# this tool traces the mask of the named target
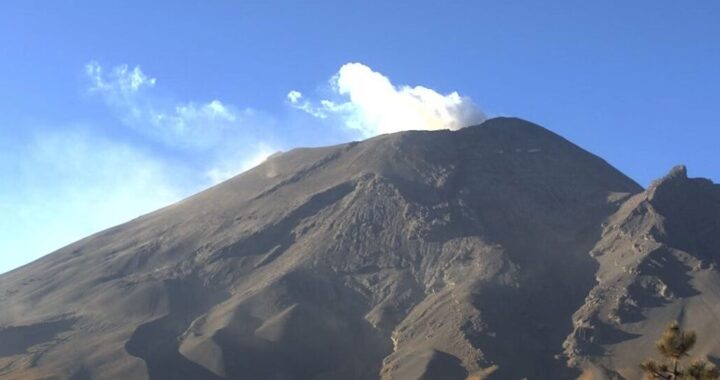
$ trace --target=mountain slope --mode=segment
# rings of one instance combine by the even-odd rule
[[[717,246],[718,213],[711,210],[690,210],[677,204],[715,197],[718,185],[698,180],[699,192],[662,183],[646,191],[607,163],[543,128],[518,119],[499,118],[455,132],[404,132],[326,148],[298,149],[275,156],[250,171],[178,203],[70,245],[31,264],[0,277],[0,378],[129,379],[462,379],[492,372],[491,378],[574,378],[582,369],[600,374],[621,368],[603,353],[626,355],[630,343],[655,340],[655,335],[633,339],[634,334],[654,333],[672,313],[668,305],[647,294],[644,277],[617,269],[612,256],[632,242],[612,228],[621,223],[646,226],[651,203],[663,217],[661,243],[687,254],[709,256]],[[714,302],[719,285],[714,266],[704,261],[699,272],[703,285],[692,291],[685,285],[671,291],[685,303]],[[606,276],[637,294],[632,319],[616,321],[610,318],[616,294],[607,284]],[[696,263],[663,252],[662,270],[643,263],[662,281],[686,281],[675,271]],[[708,306],[713,317],[700,320],[703,329],[716,328],[718,311]],[[699,228],[706,232],[696,239],[687,238]],[[702,352],[716,352],[710,344]]]

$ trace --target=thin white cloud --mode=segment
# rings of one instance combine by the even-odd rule
[[[66,129],[62,132],[44,133],[35,136],[25,145],[3,158],[3,169],[16,173],[8,184],[10,191],[0,189],[0,206],[2,217],[0,221],[0,241],[4,242],[3,252],[5,256],[0,263],[0,273],[103,229],[111,227],[174,202],[196,191],[199,187],[178,182],[178,178],[184,177],[183,168],[169,163],[129,145],[94,136],[89,131]],[[11,186],[18,186],[14,192]]]
[[[153,108],[147,108],[139,121],[148,123],[160,130],[172,133],[173,137],[180,138],[185,142],[193,142],[197,143],[215,140],[222,128],[230,125],[238,120],[238,115],[217,99],[205,104],[189,103],[175,105],[173,112],[159,111]]]
[[[250,142],[239,148],[231,144],[220,147],[223,153],[216,155],[193,155],[193,159],[201,162],[195,167],[184,160],[176,161],[166,156],[148,151],[129,144],[98,136],[91,127],[58,126],[55,132],[47,132],[35,135],[31,140],[10,151],[0,151],[0,241],[4,242],[0,271],[2,273],[103,229],[122,223],[175,202],[198,191],[227,179],[259,164],[275,151],[269,144]]]
[[[241,109],[224,103],[217,99],[206,102],[187,101],[179,102],[160,98],[157,94],[148,92],[158,83],[156,79],[144,73],[139,66],[131,68],[126,64],[118,65],[106,71],[97,61],[92,61],[85,66],[85,72],[90,82],[88,93],[102,97],[105,103],[118,113],[122,122],[143,132],[149,137],[157,139],[180,150],[190,149],[195,156],[201,155],[206,166],[205,177],[212,185],[221,182],[257,164],[274,151],[269,144],[257,135],[258,131],[267,134],[266,129],[274,124],[274,119],[250,108]]]
[[[290,105],[295,108],[303,111],[317,118],[322,119],[327,119],[329,112],[325,107],[318,107],[314,105],[309,101],[305,100],[302,93],[296,90],[291,90],[287,95],[287,99]],[[329,101],[321,101],[321,105],[322,104]]]
[[[197,148],[207,151],[206,164],[211,168],[206,170],[206,176],[212,185],[223,181],[257,164],[273,152],[270,144],[264,142],[257,136],[253,136],[259,129],[272,125],[273,121],[265,115],[250,108],[242,109],[215,99],[208,102],[187,101],[179,102],[161,98],[156,94],[148,92],[157,85],[157,79],[144,73],[139,66],[131,67],[125,63],[106,70],[96,61],[91,61],[85,67],[85,72],[90,82],[88,93],[102,97],[105,103],[118,113],[124,123],[143,132],[147,135],[180,149],[192,148],[198,155]]]
[[[109,93],[113,95],[125,95],[137,92],[144,87],[154,87],[157,79],[146,76],[141,70],[138,65],[131,69],[125,64],[114,67],[107,76],[99,63],[94,60],[85,65],[85,72],[91,81],[90,91]]]
[[[208,148],[221,139],[225,129],[240,124],[241,120],[254,113],[251,109],[239,110],[216,99],[206,102],[168,102],[146,91],[156,86],[157,80],[145,74],[139,66],[131,68],[125,64],[114,67],[107,72],[98,62],[92,61],[85,66],[85,72],[90,82],[88,93],[102,97],[108,106],[112,107],[124,123],[151,136],[171,145]]]
[[[320,119],[336,118],[346,127],[357,131],[365,137],[405,130],[431,130],[448,129],[455,130],[485,121],[485,116],[480,109],[470,98],[462,96],[455,92],[443,95],[429,88],[419,86],[411,87],[406,85],[396,86],[385,76],[360,63],[349,63],[342,66],[337,74],[330,79],[331,90],[341,100],[337,101],[327,99],[316,102],[306,101],[300,91],[292,90],[287,96],[290,105]]]

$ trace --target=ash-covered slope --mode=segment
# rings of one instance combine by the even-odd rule
[[[658,185],[647,192],[608,164],[549,131],[523,120],[502,118],[458,131],[404,132],[333,147],[295,150],[275,156],[256,168],[176,204],[73,244],[0,278],[0,378],[145,379],[464,379],[469,377],[555,379],[576,377],[581,369],[598,372],[620,369],[610,354],[621,355],[655,339],[658,327],[687,307],[716,300],[720,287],[714,265],[707,261],[691,274],[680,254],[710,256],[717,246],[718,211],[686,209],[677,199],[693,203],[717,194],[717,186],[700,180],[697,194],[683,186]],[[642,264],[666,285],[678,281],[682,286],[671,289],[673,301],[659,299],[641,275],[618,269],[614,256],[628,237],[612,227],[627,222],[639,229],[650,209],[650,203],[662,218],[655,240],[673,249],[660,264]],[[613,320],[611,311],[617,296],[606,277],[627,285],[630,319]],[[698,328],[718,328],[717,303]],[[687,277],[702,276],[703,286],[688,285]],[[697,352],[715,350],[709,343]]]

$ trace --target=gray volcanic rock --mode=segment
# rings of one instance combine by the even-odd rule
[[[720,281],[716,267],[720,223],[718,186],[706,180],[687,179],[681,168],[646,191],[602,160],[541,127],[518,119],[500,118],[458,131],[404,132],[326,148],[298,149],[274,156],[250,171],[180,202],[75,243],[0,278],[0,378],[123,379],[358,379],[575,378],[583,371],[603,376],[617,372],[632,378],[638,361],[652,354],[652,343],[669,319],[678,318],[701,331],[697,353],[717,355],[718,343],[701,335],[720,326]]]

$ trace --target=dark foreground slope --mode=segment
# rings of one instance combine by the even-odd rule
[[[679,169],[647,192],[605,162],[541,127],[516,119],[493,119],[481,125],[454,132],[405,132],[327,148],[294,150],[274,157],[250,171],[174,205],[70,245],[34,263],[0,277],[0,378],[145,379],[463,379],[487,374],[496,379],[572,379],[584,371],[602,376],[613,371],[631,376],[640,357],[650,353],[658,331],[669,319],[679,318],[704,331],[718,331],[720,283],[714,262],[720,244],[719,189],[708,181],[687,179]],[[696,352],[717,354],[720,342],[703,338]]]

